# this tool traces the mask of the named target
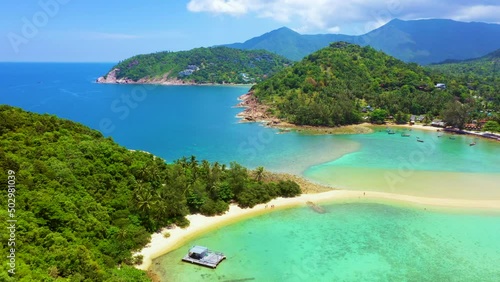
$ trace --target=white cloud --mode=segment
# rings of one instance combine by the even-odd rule
[[[258,17],[270,18],[278,22],[286,24],[297,30],[304,32],[312,31],[317,32],[336,32],[340,31],[352,33],[364,33],[382,25],[394,18],[410,19],[431,18],[448,18],[457,20],[468,21],[500,22],[500,1],[496,0],[442,0],[438,1],[432,0],[341,0],[190,0],[187,6],[188,10],[194,12],[207,12],[215,14],[227,14],[235,16],[246,14],[253,14]]]
[[[454,15],[453,19],[464,21],[481,21],[496,22],[500,21],[500,5],[495,6],[489,5],[477,5],[475,6],[467,7],[460,10]]]
[[[327,29],[326,31],[329,33],[339,33],[341,29],[339,26],[336,26],[328,28]]]
[[[259,2],[257,1],[233,0],[215,0],[207,1],[199,0],[195,0],[189,2],[187,6],[189,11],[196,12],[203,12],[222,13],[229,14],[233,15],[244,14],[248,12],[250,7],[254,6],[252,2]]]

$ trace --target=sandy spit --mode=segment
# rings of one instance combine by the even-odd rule
[[[379,192],[363,191],[331,190],[333,191],[311,194],[306,194],[293,198],[278,198],[273,200],[266,204],[260,204],[250,209],[242,209],[235,205],[231,205],[229,211],[222,215],[213,217],[209,217],[197,214],[187,216],[190,222],[189,227],[182,229],[178,227],[170,229],[165,228],[159,232],[152,235],[151,242],[144,248],[134,255],[143,255],[143,263],[136,266],[139,269],[148,270],[151,265],[152,260],[171,251],[180,246],[185,242],[204,232],[230,224],[250,217],[277,210],[289,208],[293,207],[306,206],[308,201],[315,204],[327,202],[344,201],[390,203],[422,207],[462,210],[495,211],[500,211],[500,200],[465,200],[453,199],[431,198],[402,195]],[[167,232],[171,235],[167,239],[163,234]]]

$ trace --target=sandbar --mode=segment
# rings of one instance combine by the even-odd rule
[[[491,211],[500,211],[500,200],[473,200],[451,199],[420,197],[380,192],[363,191],[333,190],[325,192],[310,194],[303,194],[300,196],[292,198],[276,198],[265,204],[259,204],[252,208],[242,209],[235,205],[231,205],[228,211],[224,214],[219,216],[209,217],[198,214],[188,215],[187,217],[190,222],[189,227],[182,229],[178,227],[170,229],[166,228],[157,233],[153,234],[150,242],[146,247],[134,254],[143,256],[143,263],[135,266],[139,269],[146,270],[150,268],[153,259],[165,254],[179,247],[184,243],[202,233],[254,216],[274,211],[293,207],[306,206],[307,202],[320,203],[340,201],[355,202],[391,203],[404,204],[412,206],[464,210]],[[164,232],[171,233],[168,238],[163,237]]]

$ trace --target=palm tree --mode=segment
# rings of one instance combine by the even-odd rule
[[[264,167],[260,166],[256,168],[255,172],[256,180],[260,182],[262,179],[264,175]]]
[[[186,157],[185,156],[175,161],[175,163],[180,165],[180,166],[184,168],[187,167],[188,161]]]
[[[134,192],[134,200],[136,204],[136,208],[147,215],[149,215],[150,212],[152,208],[154,199],[154,196],[151,189],[149,184],[142,184],[142,182]]]
[[[221,176],[221,172],[222,172],[220,164],[218,162],[214,162],[211,169],[211,173],[212,181],[215,183],[219,181]]]
[[[154,210],[153,218],[158,222],[160,222],[169,216],[169,214],[171,211],[170,207],[168,205],[168,193],[165,192],[167,192],[166,187],[163,187],[163,189],[155,193],[156,197],[156,201],[155,199],[154,204],[153,210]]]
[[[192,155],[190,158],[190,163],[191,167],[196,167],[198,165],[198,161],[196,160],[196,156]]]

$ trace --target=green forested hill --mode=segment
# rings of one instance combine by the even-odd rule
[[[185,215],[198,212],[209,215],[223,213],[231,200],[244,207],[267,201],[276,196],[294,196],[300,193],[300,187],[292,181],[262,182],[259,177],[250,176],[246,169],[235,163],[227,167],[218,163],[198,162],[195,157],[179,160],[172,164],[147,153],[129,151],[99,133],[80,124],[52,116],[29,113],[17,108],[0,105],[0,176],[4,185],[4,200],[10,192],[16,203],[9,202],[14,210],[7,211],[7,200],[2,201],[4,208],[0,209],[1,250],[5,261],[0,266],[0,281],[147,281],[146,273],[129,266],[135,262],[130,253],[149,242],[150,234],[169,224],[188,225]],[[7,258],[11,248],[15,249],[15,277],[9,277]],[[8,246],[10,235],[7,228],[9,219],[15,219],[15,246]],[[6,188],[8,179],[15,181],[15,187]]]
[[[264,50],[242,50],[224,47],[213,47],[211,48],[198,48],[187,51],[173,52],[161,52],[143,55],[138,55],[125,60],[116,65],[111,69],[119,69],[116,76],[119,79],[131,79],[136,81],[142,78],[150,79],[153,78],[161,78],[168,74],[168,79],[179,79],[196,83],[252,83],[261,81],[266,77],[282,69],[285,65],[291,62],[287,59]]]
[[[319,125],[332,126],[350,124],[359,122],[363,111],[377,110],[370,117],[380,114],[381,118],[392,115],[400,122],[408,121],[405,116],[410,114],[425,115],[430,119],[441,114],[446,107],[456,101],[465,106],[464,110],[468,113],[465,121],[488,117],[500,110],[500,94],[496,66],[498,62],[494,53],[479,60],[464,63],[462,67],[448,65],[425,68],[413,63],[405,63],[370,47],[362,47],[344,42],[337,42],[308,56],[301,61],[282,71],[265,81],[254,86],[252,90],[260,102],[269,106],[271,114],[293,123],[301,125]],[[438,84],[444,85],[439,89]]]
[[[360,113],[364,107],[368,106],[385,110],[393,116],[399,113],[426,114],[438,115],[445,104],[461,94],[468,95],[469,90],[461,85],[451,83],[447,90],[436,89],[434,84],[452,82],[447,80],[445,76],[433,77],[423,68],[415,64],[407,64],[370,47],[363,47],[343,42],[337,42],[308,56],[293,66],[285,69],[271,78],[254,86],[252,89],[259,101],[270,106],[274,115],[296,124],[336,126],[360,122]]]
[[[446,61],[442,63],[428,66],[428,68],[445,74],[455,78],[460,81],[466,81],[469,88],[474,89],[482,98],[489,108],[495,108],[495,105],[500,105],[500,49],[480,58],[460,61]]]

